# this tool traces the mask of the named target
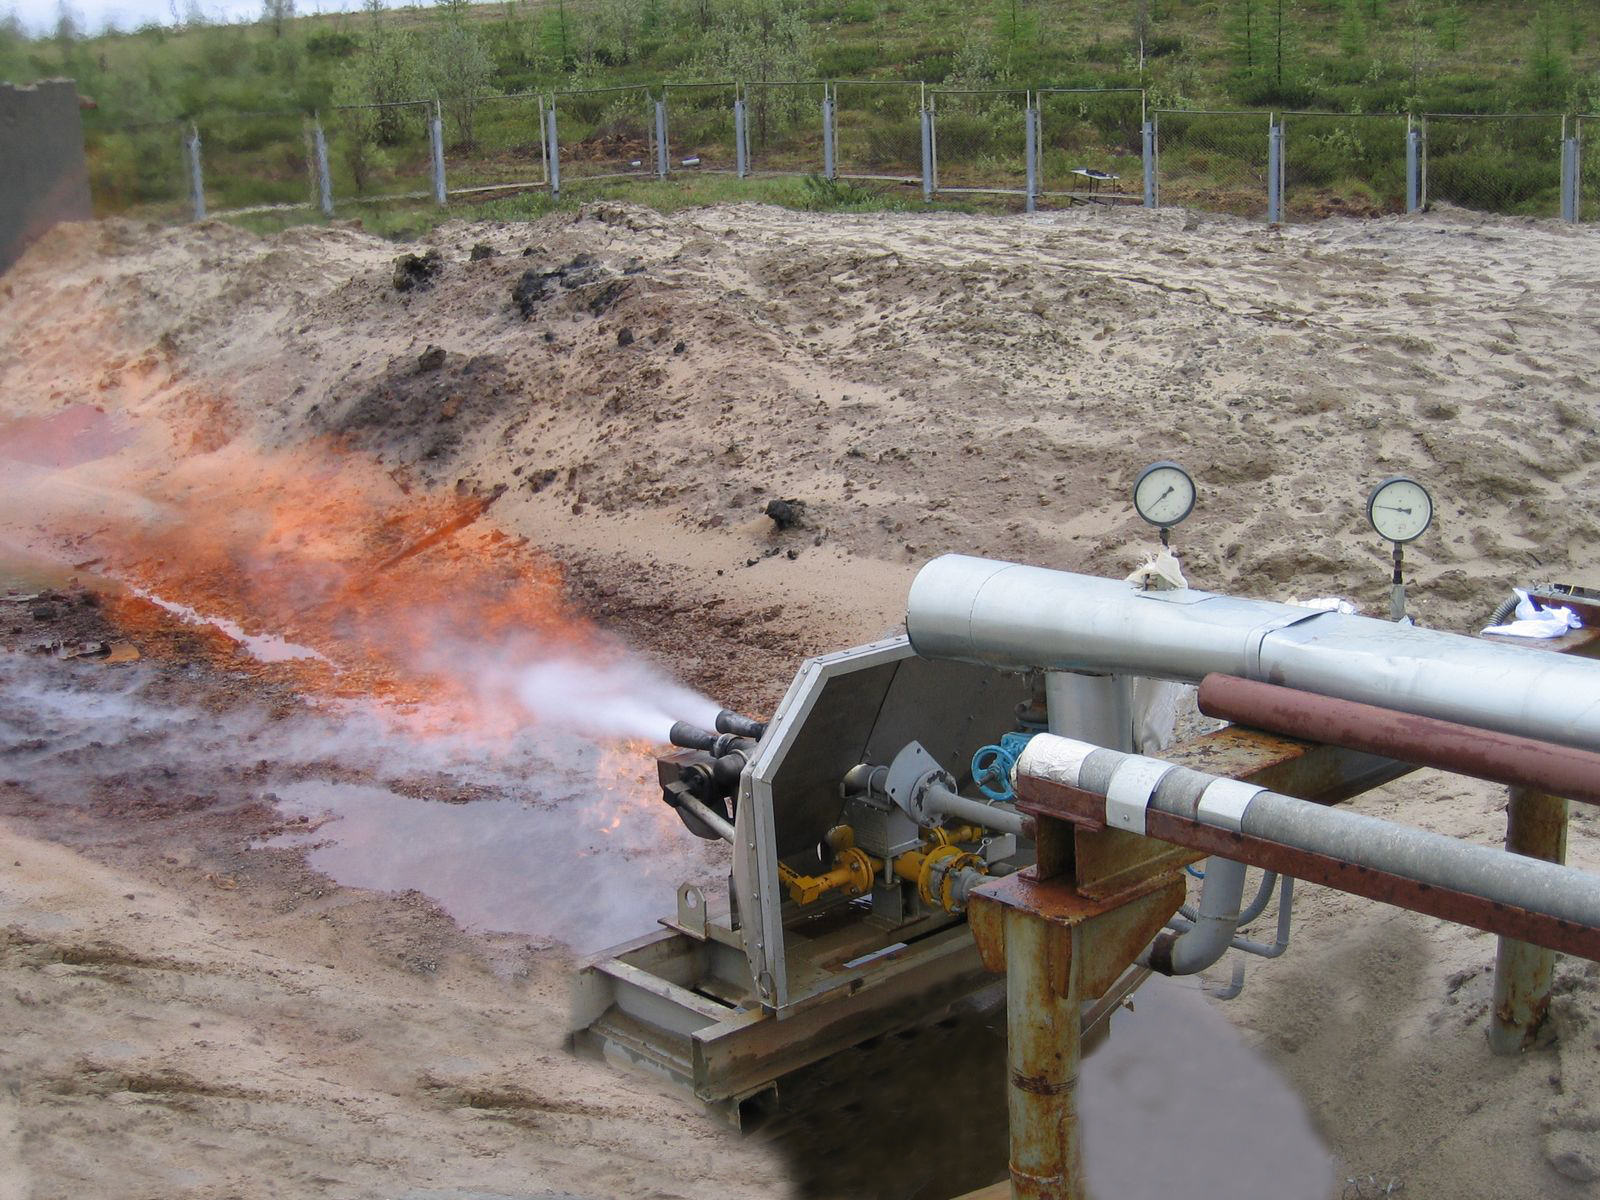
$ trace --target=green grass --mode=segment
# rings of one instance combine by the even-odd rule
[[[1244,0],[1153,0],[1142,65],[1132,27],[1134,0],[972,0],[637,0],[629,33],[617,32],[615,0],[513,0],[473,7],[467,16],[494,58],[493,90],[506,93],[678,82],[730,74],[715,32],[740,12],[786,4],[804,25],[809,77],[974,85],[1146,88],[1153,106],[1176,108],[1304,107],[1349,113],[1498,112],[1556,105],[1573,111],[1600,108],[1600,9],[1589,1],[1379,0],[1363,0],[1360,38],[1340,37],[1342,2],[1304,0],[1293,9],[1283,76],[1243,70],[1230,16]],[[0,76],[15,80],[69,74],[98,106],[85,115],[96,201],[101,211],[177,215],[186,208],[181,141],[188,121],[201,127],[210,208],[299,202],[310,196],[305,116],[321,113],[338,198],[366,200],[427,189],[426,133],[419,113],[376,135],[333,109],[339,79],[365,54],[371,19],[362,13],[299,18],[280,39],[260,25],[157,29],[83,39],[21,41],[0,31]],[[1542,143],[1482,127],[1436,148],[1429,158],[1447,190],[1508,211],[1544,211],[1552,192]],[[855,172],[906,176],[918,165],[917,89],[840,89],[840,166]],[[455,186],[540,178],[537,103],[491,99],[478,106],[471,145],[449,118],[448,175]],[[648,104],[643,90],[630,97],[565,98],[560,111],[565,183],[588,173],[628,169],[647,144]],[[941,182],[1014,181],[1021,166],[1015,115],[1003,105],[941,100]],[[1296,144],[1291,185],[1391,205],[1395,195],[1392,135],[1328,134]],[[1045,176],[1104,163],[1122,175],[1135,148],[1127,114],[1110,101],[1082,113],[1054,97],[1046,100]],[[821,167],[815,95],[774,90],[752,110],[752,151],[758,168],[804,171]],[[708,167],[732,165],[727,89],[679,90],[670,95],[673,153],[699,155]],[[1248,176],[1256,150],[1223,132],[1199,149],[1226,175]],[[432,9],[402,8],[384,14],[384,30],[414,33],[426,48],[441,17]],[[616,185],[671,206],[679,183]]]

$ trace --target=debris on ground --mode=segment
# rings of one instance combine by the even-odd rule
[[[797,499],[773,499],[768,502],[763,513],[772,520],[777,531],[783,531],[796,527],[803,527],[806,506],[804,501]]]
[[[421,256],[410,253],[401,256],[396,260],[392,279],[395,290],[403,293],[415,290],[425,290],[432,286],[434,278],[443,267],[443,259],[438,249],[430,249]]]

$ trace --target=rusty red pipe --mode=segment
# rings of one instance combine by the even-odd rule
[[[1199,709],[1206,715],[1286,736],[1334,745],[1589,803],[1600,804],[1600,754],[1513,735],[1225,675],[1211,674],[1199,686]]]

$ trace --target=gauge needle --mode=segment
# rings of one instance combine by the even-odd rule
[[[1174,491],[1175,485],[1169,485],[1165,492],[1153,502],[1153,505],[1158,504]]]
[[[1412,513],[1412,509],[1408,507],[1401,507],[1389,505],[1379,505],[1376,507],[1409,515]]]

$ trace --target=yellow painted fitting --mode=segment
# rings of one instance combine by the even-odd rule
[[[933,828],[924,831],[924,840],[932,845],[938,846],[980,842],[986,835],[983,829],[973,825],[956,825],[958,826]]]
[[[919,895],[925,903],[948,913],[961,911],[953,897],[954,874],[966,867],[986,874],[986,866],[979,857],[956,846],[947,844],[935,846],[926,851],[908,851],[894,859],[895,873],[903,879],[916,884]]]
[[[870,890],[877,868],[875,860],[860,849],[851,846],[839,851],[834,868],[819,876],[803,875],[780,863],[779,867],[780,877],[789,889],[791,899],[799,906],[808,906],[832,890],[845,889],[852,895],[860,895]]]

